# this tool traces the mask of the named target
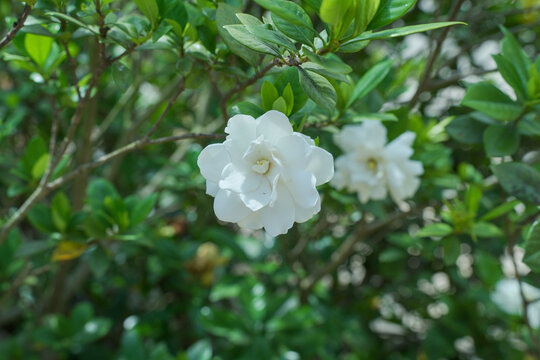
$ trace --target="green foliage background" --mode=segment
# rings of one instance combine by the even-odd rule
[[[540,201],[540,10],[535,1],[405,0],[225,0],[42,0],[1,2],[0,81],[0,359],[190,359],[539,359],[539,332],[524,315],[504,313],[490,298],[498,281],[505,278],[499,258],[519,245],[525,249],[525,263],[533,270],[520,280],[540,288],[540,225],[537,220]],[[384,122],[391,140],[407,130],[417,133],[414,158],[425,166],[421,187],[414,198],[397,207],[390,199],[360,204],[355,194],[340,193],[326,184],[319,189],[323,199],[322,211],[307,223],[295,225],[287,234],[274,239],[261,232],[250,233],[217,221],[196,162],[201,148],[222,135],[228,117],[239,113],[257,116],[273,108],[288,115],[296,131],[304,132],[337,157],[340,151],[331,138],[343,125],[376,119]]]

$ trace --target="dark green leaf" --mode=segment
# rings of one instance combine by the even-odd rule
[[[257,63],[258,55],[233,37],[229,33],[224,27],[224,26],[228,25],[241,24],[236,15],[238,11],[237,9],[225,3],[221,2],[217,8],[216,17],[216,23],[219,34],[227,45],[231,52],[239,56],[253,66]]]
[[[530,166],[522,163],[510,162],[492,166],[492,169],[500,184],[506,192],[512,195],[526,203],[531,203],[540,204],[540,175],[537,170]]]
[[[303,9],[297,4],[291,1],[283,0],[255,0],[258,4],[270,11],[274,14],[291,23],[305,28],[309,30],[314,32],[312,23],[309,17]]]
[[[157,4],[156,0],[134,0],[134,1],[141,12],[149,19],[152,24],[156,24],[157,21],[159,16],[159,8]]]
[[[513,154],[519,148],[520,136],[516,127],[512,125],[508,126],[500,126],[490,125],[484,132],[483,138],[486,154],[490,157],[499,157]]]
[[[337,99],[337,95],[334,88],[327,79],[320,75],[313,72],[304,70],[300,68],[300,82],[309,97],[318,105],[326,109],[331,113],[334,111]]]
[[[540,272],[540,219],[537,219],[533,224],[528,232],[525,244],[525,251],[524,262],[530,267],[532,271],[536,272]]]

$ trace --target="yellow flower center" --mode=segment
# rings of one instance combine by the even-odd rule
[[[252,170],[259,174],[264,175],[268,172],[270,167],[270,163],[268,160],[264,159],[260,159],[252,166]]]
[[[368,158],[367,165],[368,169],[372,171],[376,171],[378,167],[378,163],[375,159],[371,158],[369,160]]]

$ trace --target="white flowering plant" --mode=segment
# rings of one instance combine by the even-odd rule
[[[540,359],[540,148],[540,34],[538,5],[529,0],[34,0],[0,1],[0,217],[0,359],[92,359],[209,360],[226,359]]]

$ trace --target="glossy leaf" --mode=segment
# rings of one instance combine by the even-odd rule
[[[500,184],[506,192],[512,195],[526,203],[531,203],[540,204],[540,175],[537,170],[530,166],[522,163],[512,162],[492,166],[492,169]]]
[[[478,83],[469,87],[462,101],[462,105],[472,108],[486,114],[495,119],[502,121],[512,121],[521,114],[523,107],[515,102],[493,85],[489,83]]]

